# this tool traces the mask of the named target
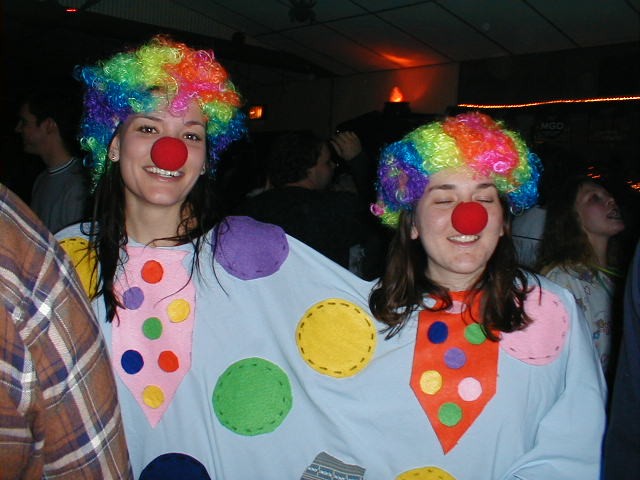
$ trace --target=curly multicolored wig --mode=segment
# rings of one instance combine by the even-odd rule
[[[76,70],[76,75],[86,86],[80,144],[91,156],[86,163],[92,170],[92,180],[94,188],[109,166],[107,159],[108,148],[118,127],[131,114],[154,111],[162,101],[167,102],[169,111],[176,116],[186,111],[191,101],[197,101],[207,120],[206,128],[209,170],[213,175],[221,152],[231,143],[244,135],[246,131],[244,114],[240,111],[241,98],[221,64],[215,60],[213,51],[195,50],[182,43],[176,42],[165,36],[156,36],[138,49],[119,53],[109,59],[92,66],[81,67]]]
[[[380,217],[385,226],[397,227],[401,211],[411,211],[424,193],[430,176],[446,168],[468,168],[475,173],[491,177],[500,193],[506,196],[511,210],[515,212],[524,210],[534,205],[538,196],[538,182],[541,171],[541,163],[538,157],[528,150],[524,142],[516,132],[504,128],[503,124],[479,112],[461,114],[424,125],[406,135],[403,139],[388,146],[382,151],[378,172],[378,200],[371,208],[373,214]]]

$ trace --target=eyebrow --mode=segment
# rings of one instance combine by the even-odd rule
[[[152,114],[136,114],[135,117],[136,118],[146,119],[159,122],[163,121],[163,118],[151,115]],[[184,123],[185,126],[189,126],[198,125],[204,127],[202,128],[206,128],[206,124],[204,122],[197,120],[190,120],[185,122]]]
[[[428,192],[435,190],[445,190],[443,191],[455,190],[458,186],[455,184],[442,184],[440,185],[436,185],[432,186],[427,189]],[[475,186],[475,190],[482,190],[493,187],[497,189],[494,183],[489,182],[481,183]]]

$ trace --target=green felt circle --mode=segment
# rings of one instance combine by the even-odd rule
[[[476,323],[474,323],[467,326],[464,331],[464,335],[468,342],[475,345],[480,345],[486,340],[486,336],[483,330],[482,326]]]
[[[289,380],[285,372],[275,364],[261,358],[248,358],[238,361],[227,368],[219,378],[213,391],[212,400],[214,411],[219,421],[227,428],[240,435],[252,436],[272,432],[284,421],[292,406],[292,393]]]
[[[149,339],[153,340],[158,339],[162,335],[163,327],[162,322],[156,317],[150,317],[145,320],[142,327],[143,332],[145,336]]]
[[[438,417],[441,423],[445,425],[450,427],[454,426],[458,424],[462,418],[462,410],[456,403],[448,402],[441,405],[438,412]]]

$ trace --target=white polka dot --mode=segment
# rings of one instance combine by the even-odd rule
[[[472,377],[465,377],[458,385],[458,393],[461,398],[466,401],[473,401],[477,399],[482,393],[482,387],[479,381]]]

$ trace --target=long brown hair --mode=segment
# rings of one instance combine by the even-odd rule
[[[576,199],[581,188],[587,184],[600,184],[587,176],[573,176],[566,180],[558,192],[549,203],[547,208],[543,238],[540,246],[537,270],[544,274],[548,273],[554,267],[580,266],[581,268],[592,269],[597,263],[596,255],[581,225],[575,206]]]
[[[419,239],[412,239],[410,234],[413,221],[413,212],[402,211],[400,215],[400,222],[390,245],[384,273],[370,294],[369,303],[371,311],[376,318],[386,324],[387,338],[391,338],[403,328],[413,312],[422,308],[426,309],[425,300],[427,296],[439,300],[433,310],[444,310],[450,307],[452,303],[449,291],[429,278],[426,274],[428,259]],[[505,230],[498,243],[483,272],[470,290],[482,294],[480,313],[481,318],[475,320],[483,327],[488,338],[497,342],[498,338],[493,331],[510,332],[522,329],[531,321],[524,311],[524,301],[530,290],[527,272],[522,270],[517,263],[515,250],[510,232],[508,218],[509,214],[505,199],[501,196],[500,200],[503,207]]]

